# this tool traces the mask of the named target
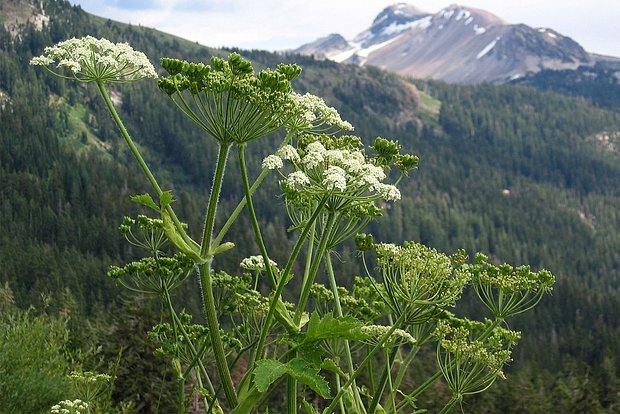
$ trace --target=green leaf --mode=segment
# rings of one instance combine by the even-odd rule
[[[321,369],[324,370],[333,372],[346,379],[348,378],[347,374],[336,364],[336,362],[329,358],[324,359],[321,364]]]
[[[171,191],[166,191],[161,194],[159,202],[160,202],[161,209],[163,209],[174,202],[175,201],[174,199]]]
[[[320,414],[311,404],[304,399],[302,399],[302,403],[305,409],[307,414]]]
[[[318,313],[314,312],[310,319],[304,342],[316,341],[326,339],[337,339],[360,340],[368,338],[368,334],[362,331],[363,324],[352,316],[334,318],[331,312],[327,314],[320,320]]]
[[[298,381],[308,386],[318,394],[324,398],[330,398],[330,392],[329,385],[323,376],[319,375],[319,367],[312,364],[307,360],[302,358],[295,358],[285,364],[273,359],[265,359],[257,362],[254,372],[254,382],[258,391],[262,393],[266,391],[270,385],[278,379],[284,374],[288,374]]]
[[[279,298],[275,308],[275,317],[278,322],[284,326],[286,330],[290,333],[296,333],[300,331],[300,329],[294,322],[287,308],[283,301]]]
[[[187,238],[190,244],[185,241],[183,235],[178,232],[168,212],[162,208],[161,212],[163,224],[163,229],[169,241],[182,252],[188,255],[193,260],[198,263],[204,263],[205,261],[200,254],[200,246],[188,236]]]
[[[159,212],[161,210],[160,209],[149,194],[145,193],[140,195],[135,195],[131,197],[131,201],[145,206]]]
[[[295,358],[287,363],[287,373],[298,381],[308,386],[323,398],[330,398],[330,392],[329,385],[323,376],[319,375],[319,368],[308,364],[307,360],[300,358]]]
[[[256,368],[254,371],[254,382],[259,392],[265,392],[271,384],[288,371],[287,366],[276,360],[270,359],[264,359],[256,362]]]

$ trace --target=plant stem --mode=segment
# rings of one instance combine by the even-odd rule
[[[207,254],[211,249],[211,244],[218,202],[220,194],[230,146],[230,144],[220,144],[219,147],[218,156],[215,173],[210,194],[203,235],[203,239],[201,249],[201,256],[206,258]]]
[[[297,380],[289,376],[287,380],[287,414],[297,414]],[[290,358],[295,357],[292,354]]]
[[[448,402],[442,409],[438,414],[447,414],[460,400],[460,399],[452,397]]]
[[[313,226],[328,198],[324,197],[317,206],[313,215],[305,226],[296,243],[285,268],[282,272],[282,274],[278,281],[273,297],[271,300],[270,307],[260,335],[255,355],[255,359],[260,359],[262,354],[268,332],[276,311],[276,305],[281,296],[282,292],[287,280],[294,262],[310,230]],[[300,321],[294,321],[297,323]]]
[[[213,247],[217,247],[222,240],[245,206],[247,202],[247,195],[239,202],[235,209],[230,213],[227,220],[218,233],[216,237],[212,240]],[[253,194],[258,187],[264,179],[268,174],[270,170],[266,168],[264,168],[254,182],[250,188],[250,194]],[[280,145],[280,148],[285,145],[290,141],[292,137],[292,133],[288,133],[287,135]]]
[[[334,398],[328,407],[324,410],[323,414],[331,414],[342,397],[347,388],[352,384],[357,376],[359,376],[369,363],[377,352],[382,349],[384,344],[390,337],[396,329],[396,328],[404,319],[406,312],[403,312],[399,317],[395,323],[379,340],[373,349],[369,352],[356,369]]]
[[[162,196],[163,192],[157,181],[147,165],[125,127],[116,110],[102,82],[98,80],[96,83],[110,113],[131,151],[158,197]],[[166,206],[166,210],[171,217],[175,226],[186,242],[189,242],[189,238],[185,232],[181,223],[172,208],[168,205]]]
[[[252,195],[249,182],[245,160],[245,144],[238,144],[238,151],[239,161],[245,195],[245,200],[246,200],[253,230],[255,234],[256,241],[264,261],[265,266],[265,270],[271,282],[273,289],[277,283],[272,267],[269,263],[269,257],[267,251],[260,229],[257,218],[252,199]]]
[[[332,227],[335,221],[335,214],[331,211],[328,216],[327,222],[323,230],[315,258],[307,278],[302,288],[299,300],[298,300],[296,312],[294,318],[294,323],[299,323],[305,309],[310,293],[312,285],[314,282],[321,260],[326,253],[327,249],[326,249]]]
[[[386,364],[385,369],[381,377],[374,394],[370,405],[368,411],[369,414],[374,414],[375,410],[376,410],[389,379],[391,372],[391,368],[396,355],[398,351],[398,347],[394,347],[390,355],[386,355]]]
[[[302,284],[304,286],[307,279],[310,271],[314,246],[314,238],[316,226],[316,221],[313,221],[311,225],[310,230],[308,237],[308,245],[306,251],[306,256],[304,272],[304,276]],[[292,407],[297,407],[297,381],[294,377],[289,376],[287,380],[287,404],[288,410],[292,410]],[[290,358],[294,358],[293,354]]]
[[[172,326],[175,332],[175,337],[177,326],[186,343],[187,342],[190,349],[194,356],[194,360],[183,374],[183,378],[187,378],[194,364],[197,364],[208,385],[210,391],[215,397],[215,391],[207,371],[199,357],[201,352],[197,351],[194,345],[191,341],[181,321],[175,311],[167,288],[164,292],[164,301],[166,302],[172,323]]]
[[[338,286],[336,282],[329,250],[325,255],[325,264],[330,284],[334,298],[334,303],[336,311],[336,316],[341,317],[343,316],[343,314],[338,291]],[[352,375],[354,371],[353,361],[350,348],[349,341],[344,339],[345,354],[348,370],[348,374]],[[353,386],[353,392],[357,411],[361,414],[366,412],[362,402],[356,385],[354,381]]]
[[[211,266],[212,258],[207,263],[199,265],[200,278],[203,297],[203,303],[208,329],[217,369],[221,384],[225,394],[228,405],[232,409],[238,404],[237,399],[226,358],[220,333],[220,328],[215,307],[211,274],[212,271]]]
[[[230,144],[219,144],[218,158],[206,215],[201,252],[201,256],[207,260],[205,263],[198,265],[203,303],[212,348],[219,377],[229,408],[234,408],[238,402],[226,358],[220,333],[220,328],[213,294],[212,277],[212,262],[213,258],[210,252],[211,242],[218,202],[223,180]]]
[[[397,409],[401,409],[406,404],[408,399],[414,399],[422,393],[442,376],[442,371],[440,370],[427,380],[415,390],[406,397],[409,397],[398,404]],[[503,320],[503,318],[496,318],[491,325],[490,324],[476,340],[482,341],[486,340],[493,331]]]

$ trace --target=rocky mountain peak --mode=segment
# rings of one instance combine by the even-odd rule
[[[430,14],[423,11],[412,5],[404,3],[398,3],[387,7],[380,12],[374,20],[371,26],[366,30],[357,35],[353,40],[354,43],[359,43],[361,47],[366,47],[386,41],[418,24],[421,20],[430,16]]]
[[[523,24],[511,24],[487,11],[455,4],[446,7],[432,15],[406,3],[398,3],[383,9],[374,20],[370,27],[348,41],[323,38],[297,49],[297,53],[310,54],[340,62],[376,66],[411,77],[438,79],[456,83],[503,82],[546,69],[574,69],[582,65],[592,65],[599,59],[586,52],[577,42],[550,29],[535,29]]]

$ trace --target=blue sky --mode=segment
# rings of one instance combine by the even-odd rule
[[[376,15],[385,7],[396,1],[372,0],[142,0],[70,0],[74,4],[80,4],[85,11],[116,20],[156,28],[208,46],[235,46],[246,49],[280,50],[295,47],[331,33],[339,33],[349,39],[369,26]],[[428,12],[435,12],[453,3],[486,10],[511,23],[524,23],[533,27],[548,27],[572,38],[590,52],[620,57],[620,0],[494,0],[417,0],[410,3]]]

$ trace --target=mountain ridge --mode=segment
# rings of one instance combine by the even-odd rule
[[[572,39],[548,28],[533,28],[524,24],[511,24],[487,11],[453,4],[433,14],[424,12],[408,3],[397,3],[382,10],[368,29],[364,30],[349,41],[340,36],[337,43],[322,38],[299,47],[293,52],[346,63],[371,65],[406,76],[447,81],[453,83],[479,83],[483,82],[504,83],[543,70],[575,69],[581,66],[591,66],[602,60],[615,59],[589,53]],[[331,39],[337,39],[333,33]]]

